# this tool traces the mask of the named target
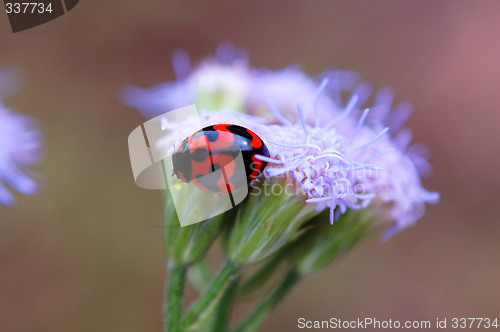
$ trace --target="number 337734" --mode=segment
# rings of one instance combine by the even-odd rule
[[[52,13],[52,8],[51,3],[47,4],[34,2],[10,3],[5,3],[6,9],[6,14],[33,14],[37,13],[39,14],[48,13]]]

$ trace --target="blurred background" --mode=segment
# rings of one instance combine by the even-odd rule
[[[194,60],[213,53],[219,42],[227,39],[248,50],[253,66],[279,69],[295,62],[311,75],[330,67],[357,71],[377,88],[388,85],[394,88],[397,101],[410,100],[416,109],[408,124],[415,134],[415,140],[431,146],[434,176],[424,181],[426,188],[442,192],[441,204],[429,207],[424,218],[414,227],[382,244],[375,236],[361,245],[329,271],[301,283],[265,323],[263,331],[297,331],[297,318],[315,319],[373,317],[378,319],[425,320],[448,317],[500,317],[500,224],[497,209],[500,196],[499,112],[500,66],[500,1],[300,1],[195,1],[109,1],[83,0],[70,13],[37,28],[14,34],[10,30],[5,12],[0,13],[0,66],[16,65],[24,75],[24,89],[4,102],[10,107],[39,120],[45,137],[46,159],[38,169],[43,189],[37,196],[20,197],[15,207],[0,206],[0,331],[161,331],[165,259],[162,246],[162,193],[135,187],[128,157],[127,136],[143,120],[137,112],[122,105],[117,94],[126,83],[148,86],[175,79],[169,58],[175,49],[184,48]]]

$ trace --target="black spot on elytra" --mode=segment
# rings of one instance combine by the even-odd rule
[[[250,140],[251,142],[252,136],[250,133],[249,134],[246,128],[236,125],[230,125],[226,127],[229,130],[233,133],[237,135],[241,136]]]
[[[200,162],[202,162],[209,158],[209,152],[207,149],[203,148],[199,148],[195,150],[194,150],[191,155],[193,161]]]
[[[209,142],[216,142],[218,140],[219,136],[219,132],[217,131],[204,131],[206,137]]]

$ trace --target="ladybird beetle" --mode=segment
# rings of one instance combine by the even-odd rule
[[[205,127],[183,140],[180,146],[172,156],[173,172],[178,178],[185,182],[193,182],[197,187],[206,191],[217,193],[229,193],[238,191],[245,188],[260,175],[266,166],[266,162],[256,158],[256,154],[269,157],[269,152],[266,146],[259,136],[249,129],[233,124],[218,124]],[[241,169],[236,169],[235,160],[241,152],[245,170],[244,174]],[[205,176],[221,169],[220,175]]]

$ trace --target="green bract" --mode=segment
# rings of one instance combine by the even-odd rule
[[[312,205],[305,203],[304,197],[291,195],[282,190],[278,195],[255,195],[251,193],[248,199],[238,211],[228,238],[227,251],[229,259],[242,265],[254,264],[268,258],[289,243],[294,240],[302,233],[301,228],[305,223],[317,214]],[[285,185],[284,180],[271,183],[275,185]]]
[[[323,220],[315,224],[315,228],[311,230],[300,239],[294,249],[296,257],[293,260],[294,267],[301,276],[307,276],[318,272],[329,266],[361,240],[371,233],[373,229],[373,218],[366,212],[362,210],[358,211],[351,210],[339,218],[332,227]]]

